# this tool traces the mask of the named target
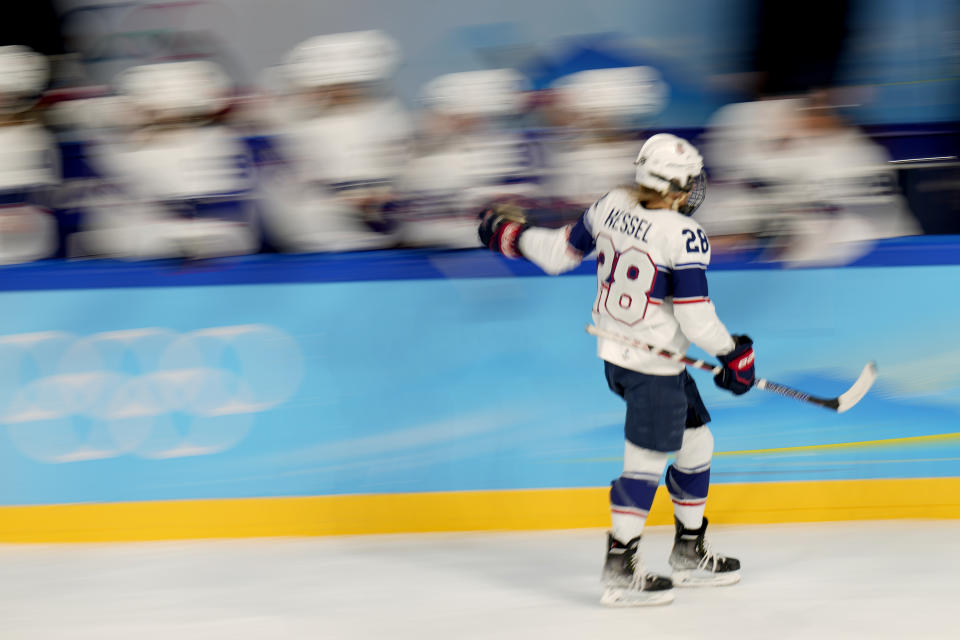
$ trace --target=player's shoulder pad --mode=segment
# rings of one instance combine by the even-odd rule
[[[620,205],[628,204],[635,205],[636,203],[636,198],[632,191],[627,186],[620,186],[612,189],[603,196],[598,202],[603,201]]]
[[[688,228],[693,230],[698,233],[702,231],[706,233],[701,226],[698,221],[691,217],[683,214],[678,214],[679,219],[679,224],[681,228]]]
[[[604,210],[610,206],[612,191],[605,194],[591,204],[583,214],[583,219],[585,219],[588,228],[594,228],[594,221],[601,213]]]
[[[636,203],[635,199],[628,189],[623,187],[618,187],[609,191],[593,203],[588,210],[588,212],[597,212],[597,213],[611,209],[628,209],[633,207]]]
[[[651,213],[656,216],[656,223],[670,232],[677,231],[684,229],[692,229],[695,233],[703,229],[694,218],[669,209],[654,209]]]
[[[675,265],[686,264],[697,264],[705,267],[709,265],[711,257],[711,246],[707,234],[698,222],[687,216],[678,213],[675,217],[671,217],[668,232],[671,236]]]

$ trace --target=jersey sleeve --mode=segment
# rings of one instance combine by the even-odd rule
[[[725,354],[734,348],[735,344],[728,331],[718,317],[709,295],[706,273],[710,263],[711,251],[708,237],[699,225],[692,220],[680,228],[671,243],[672,295],[674,315],[687,338],[712,355]]]
[[[539,227],[532,227],[522,234],[519,241],[519,247],[523,256],[538,266],[547,273],[553,275],[565,272],[578,266],[586,256],[595,249],[594,221],[602,199],[592,205],[575,223],[558,229],[550,229]]]

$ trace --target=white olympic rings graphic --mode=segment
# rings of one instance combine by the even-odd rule
[[[168,458],[217,453],[240,443],[252,427],[255,415],[288,401],[298,389],[304,373],[304,359],[297,341],[283,331],[266,325],[239,325],[201,329],[181,334],[168,328],[145,328],[99,333],[83,337],[57,331],[0,336],[0,421],[14,446],[29,458],[45,462],[64,462],[108,458],[128,454],[149,458]]]

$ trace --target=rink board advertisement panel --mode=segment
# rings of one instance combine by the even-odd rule
[[[3,292],[6,312],[0,320],[0,504],[6,505],[1,537],[21,540],[59,521],[61,533],[74,524],[78,540],[127,521],[130,538],[163,536],[300,534],[381,531],[369,519],[381,512],[393,530],[605,526],[605,486],[620,473],[623,403],[607,390],[593,339],[584,332],[596,286],[594,276],[584,272],[565,277],[464,277],[172,287],[140,286]],[[954,338],[960,303],[955,291],[960,265],[794,270],[718,270],[710,276],[711,295],[728,328],[755,338],[760,375],[814,393],[833,396],[846,388],[868,360],[876,360],[880,373],[876,387],[854,410],[840,415],[758,390],[737,398],[716,389],[707,373],[693,373],[712,414],[716,444],[710,512],[723,522],[960,515],[954,484],[960,473],[960,351]],[[908,478],[912,492],[930,497],[917,503],[896,498]],[[195,528],[168,524],[194,510]],[[204,514],[222,521],[203,530]],[[653,518],[668,520],[666,503]]]

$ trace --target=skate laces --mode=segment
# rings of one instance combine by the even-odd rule
[[[726,557],[713,551],[709,542],[706,538],[703,538],[700,544],[703,554],[698,563],[697,569],[702,570],[708,570],[715,573],[718,567],[726,558]]]
[[[636,552],[631,559],[631,563],[633,571],[630,583],[630,589],[644,590],[649,582],[653,581],[654,576],[645,571],[643,564],[640,557],[639,552]]]

